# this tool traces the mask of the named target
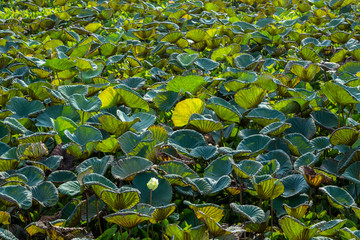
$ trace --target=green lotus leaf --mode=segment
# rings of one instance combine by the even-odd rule
[[[271,123],[263,128],[259,133],[262,134],[272,136],[278,136],[282,134],[285,131],[290,128],[291,128],[291,124],[290,123],[278,122],[273,122],[275,123]]]
[[[159,41],[163,42],[174,43],[178,41],[179,39],[183,37],[183,34],[180,32],[172,32],[168,33]]]
[[[8,230],[1,228],[0,231],[0,235],[1,239],[8,240],[18,240],[17,236],[16,238],[15,235],[13,233]]]
[[[88,218],[90,221],[97,217],[98,213],[104,209],[105,206],[106,208],[106,204],[95,195],[94,195],[88,198],[88,207],[86,202],[85,201],[81,214],[81,220],[83,221],[87,221]],[[87,212],[86,210],[87,208]]]
[[[4,119],[14,114],[13,113],[13,112],[7,109],[4,109],[0,110],[0,119]]]
[[[7,153],[11,148],[8,144],[1,142],[0,143],[0,156],[2,156],[2,155]]]
[[[83,149],[87,144],[87,143],[99,141],[103,139],[101,132],[97,129],[93,127],[89,126],[82,125],[82,126],[77,127],[73,134],[68,130],[66,129],[64,132],[65,136],[69,138],[72,142],[79,144]]]
[[[331,237],[335,235],[343,226],[346,222],[346,220],[340,219],[335,219],[327,222],[319,228],[319,234],[323,236],[326,236]]]
[[[309,152],[300,156],[294,163],[294,169],[298,169],[302,166],[304,166],[311,167],[315,165],[315,163],[319,161],[319,157],[314,155],[313,153]]]
[[[127,187],[123,187],[121,188],[116,190],[106,189],[102,191],[100,195],[100,199],[104,201],[114,212],[117,212],[123,209],[127,209],[132,207],[136,205],[136,204],[140,202],[140,192],[136,189]]]
[[[134,113],[131,117],[128,116],[119,110],[116,112],[120,119],[128,121],[133,121],[137,119],[141,120],[136,122],[135,123],[132,127],[136,132],[143,132],[148,129],[147,128],[151,126],[155,123],[156,117],[155,115],[147,113],[141,112]]]
[[[48,154],[48,150],[45,144],[40,142],[36,142],[38,143],[31,143],[23,144],[19,145],[17,151],[16,150],[17,157],[21,160],[26,159],[30,159],[35,161],[38,160]]]
[[[9,225],[10,223],[10,214],[8,212],[4,211],[0,211],[0,223],[4,225]]]
[[[297,64],[293,64],[290,71],[295,75],[301,79],[302,81],[309,82],[313,80],[316,75],[320,70],[320,67],[316,64],[314,64],[312,63],[305,68],[304,66]],[[313,58],[310,60],[314,60],[314,58]]]
[[[247,178],[251,178],[258,174],[261,170],[263,167],[264,166],[260,163],[256,161],[250,160],[243,160],[238,163],[232,163],[233,168],[235,173],[239,178],[243,178],[243,179]]]
[[[87,59],[77,58],[76,63],[76,67],[81,71],[93,70],[97,69],[97,65],[92,61]]]
[[[103,44],[99,47],[99,51],[102,56],[108,57],[113,55],[116,54],[117,48],[117,46],[111,43],[105,43]]]
[[[360,135],[360,133],[356,130],[352,128],[347,127],[343,127],[343,128],[336,129],[331,135],[329,140],[332,145],[343,145],[352,146],[358,139]]]
[[[125,85],[121,84],[114,86],[112,90],[115,90],[117,94],[117,104],[123,104],[131,108],[139,108],[144,110],[147,111],[150,109],[148,103],[141,97],[142,96]],[[105,108],[103,104],[102,108]]]
[[[352,239],[359,240],[360,238],[360,230],[355,231],[351,231],[349,228],[345,227],[341,229],[340,230],[340,236],[345,239]]]
[[[45,110],[45,108],[41,101],[35,100],[34,100],[30,102],[25,99],[26,98],[18,97],[12,97],[6,105],[6,108],[14,113],[12,116],[14,118],[19,119],[23,118],[27,118],[32,115],[36,114],[44,110]]]
[[[336,208],[342,209],[344,208],[348,208],[354,204],[355,204],[355,202],[351,195],[345,190],[339,187],[335,186],[327,186],[319,188],[319,190],[327,195],[331,205],[335,207]]]
[[[211,178],[217,180],[218,180],[224,176],[226,176],[230,174],[233,168],[230,160],[227,159],[230,157],[225,155],[213,161],[205,168],[204,173],[204,177]]]
[[[67,143],[69,142],[69,139],[66,137],[65,132],[66,131],[71,132],[69,133],[74,133],[77,128],[77,124],[72,120],[66,117],[59,116],[59,117],[55,119],[52,124],[55,130],[58,134],[61,139],[62,142]]]
[[[61,95],[67,99],[69,99],[72,95],[77,94],[84,95],[88,94],[88,87],[85,85],[63,85],[65,86],[60,86],[59,85],[58,90],[61,94]]]
[[[80,118],[80,116],[78,112],[71,107],[69,106],[56,105],[48,107],[44,112],[43,112],[38,115],[36,119],[36,126],[41,127],[53,127],[51,120],[51,118],[56,119],[61,116],[65,117],[72,120],[73,122],[77,122]]]
[[[351,208],[354,212],[355,214],[358,218],[359,220],[360,218],[360,208],[356,206],[351,206]]]
[[[47,171],[47,170],[51,171],[55,171],[59,166],[59,165],[63,158],[62,156],[54,155],[48,158],[44,159],[40,159],[39,161],[26,161],[27,164],[30,164],[41,169],[43,171]]]
[[[114,178],[120,179],[123,180],[131,180],[138,174],[142,172],[144,172],[148,170],[153,166],[152,162],[144,158],[136,156],[133,156],[120,160],[113,165],[111,169],[111,172]]]
[[[314,227],[308,227],[295,218],[288,216],[283,216],[279,221],[279,223],[286,237],[287,237],[292,240],[309,240],[317,234],[318,228]]]
[[[63,223],[63,226],[69,227],[73,227],[79,224],[81,220],[81,214],[84,207],[86,201],[81,201],[77,199],[73,199],[72,201],[68,202],[69,203],[65,205],[61,212],[62,212],[61,217],[67,220]]]
[[[85,81],[96,77],[100,75],[102,72],[104,68],[104,65],[102,63],[98,63],[97,62],[96,67],[94,70],[90,69],[85,71],[82,71],[80,74],[82,80]]]
[[[351,93],[346,90],[345,89],[343,85],[337,83],[327,82],[322,86],[321,92],[322,90],[323,94],[325,94],[328,99],[334,104],[339,104],[343,106],[350,104],[357,103],[359,102],[357,98]]]
[[[280,111],[285,114],[298,113],[308,106],[309,102],[302,98],[287,98],[289,99],[285,99],[278,101],[273,105],[272,106],[273,109]]]
[[[203,133],[207,133],[220,130],[221,129],[223,129],[223,125],[219,122],[209,118],[206,118],[205,116],[195,113],[191,115],[191,116],[188,124],[193,128]]]
[[[217,221],[203,213],[204,212],[199,211],[198,214],[198,218],[203,222],[204,222],[208,229],[209,233],[215,237],[217,237],[231,234],[232,232],[222,227]]]
[[[299,133],[303,134],[306,138],[310,139],[314,136],[316,132],[316,128],[314,120],[312,118],[302,119],[304,118],[295,117],[287,120],[286,122],[291,124],[291,128],[290,128],[285,131],[287,134],[292,133]]]
[[[179,76],[174,78],[168,82],[166,86],[166,90],[175,92],[179,93],[180,92],[189,92],[193,94],[195,94],[200,88],[206,84],[206,82],[202,76],[188,75],[190,76]]]
[[[134,178],[133,183],[134,187],[138,189],[141,193],[140,198],[141,196],[141,202],[150,204],[150,202],[152,206],[158,206],[165,205],[170,203],[172,199],[172,189],[170,183],[165,179],[161,178],[157,175],[151,172],[145,172],[137,174]],[[152,177],[153,177],[157,178],[159,183],[158,188],[153,191],[152,192],[152,198],[150,201],[150,191],[148,187],[147,188],[147,184]]]
[[[206,40],[210,37],[207,32],[201,29],[192,29],[186,33],[185,38],[187,38],[193,40],[194,42],[198,42]]]
[[[176,205],[173,203],[163,206],[156,207],[155,211],[152,214],[150,219],[149,219],[152,224],[155,224],[161,222],[171,215],[175,210],[176,209]]]
[[[188,185],[192,188],[177,188],[177,190],[181,190],[185,192],[180,192],[186,195],[194,196],[194,195],[196,192],[202,194],[200,195],[205,195],[209,194],[213,191],[213,187],[214,185],[216,189],[216,187],[217,182],[216,181],[212,184],[205,180],[205,178],[195,178],[189,179],[191,178],[188,177],[184,178],[187,187]],[[222,185],[222,182],[220,182],[220,185]],[[181,186],[182,185],[178,184],[179,185]]]
[[[222,218],[224,215],[224,209],[221,207],[215,204],[208,203],[202,204],[195,204],[185,200],[184,203],[185,204],[189,206],[195,213],[198,218],[201,218],[202,216],[203,213],[209,217],[213,218],[214,221],[219,222]],[[200,214],[198,213],[201,212],[202,214]]]
[[[261,170],[258,174],[259,175],[276,175],[277,172],[280,168],[280,163],[275,159],[273,159],[273,160],[261,162],[261,163],[263,166]]]
[[[286,135],[284,139],[286,144],[293,155],[300,156],[303,154],[314,151],[313,150],[313,146],[312,146],[310,141],[301,134],[299,133],[293,133]]]
[[[101,152],[110,153],[114,154],[119,151],[120,147],[119,143],[117,139],[113,137],[109,137],[109,138],[103,140],[99,142],[96,146],[96,150]]]
[[[26,184],[31,187],[33,187],[37,185],[43,181],[45,176],[44,172],[40,168],[33,166],[26,166],[17,170],[17,173],[24,175],[27,179],[27,180]]]
[[[230,206],[233,211],[243,216],[249,220],[253,223],[260,223],[265,217],[265,212],[259,207],[252,205],[242,205],[235,203],[230,203]]]
[[[330,172],[335,172],[333,173],[337,174],[344,171],[346,167],[347,167],[351,164],[360,160],[360,150],[359,148],[355,148],[353,149],[347,150],[345,154],[343,156],[338,162],[334,163],[328,167],[330,167]],[[337,163],[336,167],[335,165]]]
[[[61,183],[67,182],[68,181],[72,181],[77,179],[75,174],[73,172],[66,170],[58,170],[53,172],[48,176],[47,180],[52,182],[56,184]]]
[[[22,174],[16,173],[14,174],[12,174],[3,178],[3,182],[2,180],[1,186],[18,185],[20,185],[25,186],[28,180],[26,176]]]
[[[355,162],[346,168],[346,169],[342,175],[343,177],[352,182],[355,184],[360,184],[360,162]]]
[[[106,131],[113,135],[117,136],[117,137],[121,135],[130,129],[136,122],[140,121],[139,117],[129,121],[124,121],[116,119],[114,116],[110,115],[103,115],[99,117],[99,121],[101,124],[101,128]]]
[[[132,30],[132,33],[138,38],[142,40],[146,40],[152,38],[155,34],[156,28],[150,28],[148,29]]]
[[[244,72],[240,72],[236,73],[236,75],[237,79],[226,81],[224,84],[225,89],[228,91],[232,91],[236,92],[242,89],[243,88],[248,87],[251,83],[255,82],[258,78],[256,73],[255,72],[247,71],[242,71]]]
[[[53,183],[46,181],[37,185],[31,189],[32,195],[32,196],[38,203],[44,207],[51,207],[57,204],[58,200],[58,192],[56,188]]]
[[[301,78],[302,79],[304,75],[306,79],[309,79],[312,78],[312,74],[317,75],[313,73],[317,71],[320,71],[320,68],[317,69],[318,66],[314,64],[310,64],[307,68],[300,68],[303,66],[295,64],[295,68],[291,67],[291,71],[297,76]],[[303,47],[299,53],[303,60],[312,61],[313,63],[317,63],[321,62],[321,59],[317,53],[312,49],[308,47]],[[313,79],[309,80],[311,81]],[[301,67],[296,67],[299,66]]]
[[[225,175],[223,175],[223,176],[217,179],[212,178],[208,177],[204,177],[203,179],[210,185],[211,189],[211,191],[206,194],[214,194],[220,191],[229,187],[231,183],[231,179],[229,176]]]
[[[92,173],[88,175],[86,175],[83,179],[83,184],[86,186],[91,186],[95,193],[98,197],[100,196],[102,191],[106,189],[117,189],[116,185],[108,179],[101,175],[96,173]]]
[[[11,186],[0,187],[0,202],[6,206],[8,207],[15,206],[16,206],[23,209],[29,209],[32,205],[32,196],[31,192],[24,187],[20,185],[9,185]]]
[[[59,58],[55,58],[51,59],[47,59],[45,64],[43,65],[50,68],[55,71],[63,71],[69,69],[73,67],[75,67],[75,63],[73,61],[66,59],[68,58],[57,59]]]
[[[50,132],[38,132],[21,137],[16,140],[21,144],[32,143],[43,142],[43,143],[47,141],[50,137],[52,137],[56,135],[56,132],[52,131]]]
[[[200,55],[196,54],[191,54],[183,53],[178,55],[177,54],[176,59],[181,66],[183,67],[187,67],[193,64],[198,57]]]
[[[10,131],[9,127],[4,124],[1,121],[0,124],[0,141],[5,143],[9,143],[10,139]]]
[[[271,138],[265,135],[260,134],[257,134],[250,136],[242,140],[237,147],[236,150],[244,150],[251,151],[251,156],[256,156],[266,150],[271,141]]]
[[[308,213],[312,205],[312,202],[306,202],[301,204],[300,204],[294,207],[292,207],[288,205],[285,203],[281,206],[285,209],[286,213],[292,217],[300,220],[301,219]]]
[[[194,240],[205,240],[209,239],[209,234],[207,230],[207,227],[203,225],[199,226],[186,230],[181,229],[177,224],[171,224],[166,227],[166,234],[171,237],[174,237],[174,240],[181,240],[185,239]]]
[[[76,171],[79,173],[81,173],[88,169],[91,166],[93,169],[93,173],[97,173],[101,175],[104,175],[107,169],[112,163],[114,158],[112,157],[114,156],[107,155],[100,159],[96,157],[90,158],[86,160],[81,163],[76,167]]]
[[[311,143],[314,147],[316,151],[321,152],[325,150],[330,148],[331,147],[331,143],[330,142],[329,137],[322,136],[320,137],[312,138]]]
[[[151,132],[149,131],[147,131],[141,134],[137,134],[129,131],[127,131],[118,138],[119,143],[121,148],[125,154],[129,154],[137,145],[143,141],[147,141],[150,140],[151,136]]]
[[[238,56],[237,56],[234,60],[235,65],[239,68],[242,69],[251,69],[255,67],[255,66],[258,62],[259,58],[254,58],[252,55],[248,54],[242,54]]]
[[[165,171],[166,174],[177,175],[183,177],[181,178],[185,178],[187,177],[191,179],[193,178],[197,178],[198,176],[199,175],[195,172],[188,166],[182,162],[178,161],[165,161],[160,163],[159,168],[164,171]]]
[[[245,109],[253,108],[260,104],[262,101],[266,93],[264,90],[255,86],[252,87],[243,89],[242,89],[238,91],[235,95],[235,102],[241,107]]]
[[[255,178],[254,185],[254,187],[258,197],[261,199],[274,199],[284,193],[285,188],[283,183],[277,179],[266,177],[269,175],[264,175],[259,177]]]
[[[214,111],[219,118],[227,122],[240,122],[242,116],[241,113],[239,113],[237,109],[228,102],[221,98],[215,97],[211,97],[207,102],[207,103],[206,107]]]
[[[109,87],[108,87],[99,94],[98,97],[101,101],[102,102],[101,109],[109,108],[117,105],[119,100],[119,96],[116,90],[113,89],[115,88],[111,86]]]
[[[285,177],[281,179],[281,181],[284,186],[284,191],[281,196],[287,198],[307,192],[309,190],[309,186],[302,175],[300,174],[294,174]]]
[[[122,227],[126,228],[131,229],[137,226],[141,223],[150,219],[150,216],[131,211],[126,211],[124,212],[119,212],[105,216],[104,217],[106,221],[110,223],[114,223]]]
[[[80,110],[86,112],[95,112],[99,110],[102,104],[101,100],[97,97],[93,97],[89,99],[87,99],[84,95],[78,94],[73,94],[69,99],[70,106],[77,110]]]
[[[206,160],[209,160],[214,158],[218,155],[217,148],[214,146],[211,145],[207,146],[200,146],[195,148],[191,150],[190,155],[193,157],[198,158],[200,157]]]
[[[281,112],[276,110],[264,108],[256,108],[248,113],[245,117],[251,120],[252,120],[263,127],[269,124],[276,122],[285,122],[286,119],[284,114]]]
[[[201,69],[206,72],[208,71],[212,71],[216,69],[220,64],[217,62],[207,58],[198,58],[194,63]]]
[[[342,31],[338,31],[331,34],[331,40],[336,43],[340,43],[343,44],[347,42],[351,37],[351,34],[347,32]]]
[[[160,91],[162,92],[158,92],[153,100],[156,107],[160,109],[162,111],[166,112],[170,111],[178,99],[179,95],[179,93],[171,91]]]
[[[68,181],[62,184],[58,187],[58,191],[62,194],[71,196],[75,196],[81,193],[81,187],[79,182],[77,181]]]
[[[12,117],[7,117],[3,122],[4,124],[9,126],[10,127],[12,132],[27,133],[31,132],[22,124],[16,119]]]
[[[193,130],[183,129],[182,130],[178,130],[173,132],[169,137],[169,142],[170,144],[174,144],[186,149],[193,149],[199,146],[207,146],[207,145],[203,136],[199,133]]]

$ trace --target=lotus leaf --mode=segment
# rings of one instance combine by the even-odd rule
[[[149,220],[150,216],[138,213],[139,212],[130,211],[127,211],[123,212],[119,212],[105,216],[104,219],[110,223],[114,223],[122,227],[125,227],[129,229],[133,228],[140,224],[141,222]]]
[[[231,203],[230,206],[234,212],[238,213],[243,216],[249,220],[253,223],[258,223],[262,221],[265,217],[265,212],[259,207],[252,205],[240,205],[235,203]]]
[[[140,197],[140,201],[144,203],[151,203],[152,206],[160,206],[165,205],[170,203],[172,198],[172,189],[170,184],[166,179],[160,178],[156,174],[149,172],[145,172],[138,174],[134,177],[133,182],[134,187],[138,189],[141,193]],[[158,187],[156,190],[152,191],[152,197],[150,200],[150,191],[147,185],[148,181],[153,177],[154,177],[158,179],[159,183]]]
[[[280,225],[284,232],[284,233],[289,239],[294,240],[309,240],[313,237],[315,237],[318,230],[318,228],[316,227],[308,227],[306,226],[298,220],[292,217],[288,216],[283,216],[279,221]]]
[[[188,123],[191,116],[191,115],[196,113],[201,114],[203,111],[205,106],[204,102],[201,99],[195,98],[191,99],[187,99],[180,102],[175,106],[172,117],[172,120],[175,126],[179,127],[184,126]]]
[[[303,176],[299,174],[294,174],[289,176],[288,176],[281,179],[282,184],[283,182],[284,188],[284,192],[282,193],[282,197],[288,198],[308,191],[309,189],[309,187]]]
[[[140,202],[140,193],[137,189],[126,187],[122,187],[122,188],[115,190],[106,189],[101,192],[100,199],[104,201],[114,212],[118,212],[120,210],[130,208],[134,206],[138,203]]]
[[[113,176],[122,180],[131,180],[139,173],[144,172],[148,170],[153,166],[152,162],[144,158],[139,157],[135,156],[131,156],[133,157],[126,158],[117,162],[112,166],[111,171]]]
[[[185,230],[181,229],[178,225],[175,224],[171,224],[167,226],[166,230],[166,234],[169,236],[174,237],[174,240],[181,240],[185,239],[194,240],[204,240],[209,239],[209,234],[207,230],[206,226],[203,225],[195,227],[191,229]]]
[[[284,184],[280,181],[278,179],[272,178],[268,178],[267,175],[262,176],[264,177],[259,177],[255,178],[254,185],[254,187],[257,193],[257,196],[261,199],[274,199],[284,193]]]
[[[327,187],[323,187],[319,188],[319,190],[326,194],[332,206],[342,209],[344,208],[348,208],[354,204],[355,202],[351,195],[345,190],[339,187],[335,186],[325,186]]]
[[[29,209],[32,205],[32,196],[31,192],[24,187],[20,185],[12,185],[14,186],[10,186],[0,187],[0,202],[6,206],[8,207],[15,206],[16,206],[23,209]]]
[[[312,207],[312,202],[307,202],[300,204],[294,207],[288,206],[285,202],[282,206],[285,210],[288,215],[297,219],[301,219],[309,212],[311,205]]]

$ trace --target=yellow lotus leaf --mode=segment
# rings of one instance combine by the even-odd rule
[[[191,115],[195,113],[201,114],[203,112],[205,105],[203,101],[201,99],[197,98],[193,98],[191,99],[187,99],[180,102],[176,105],[173,112],[172,119],[173,122],[176,127],[180,127],[185,126],[188,122]]]

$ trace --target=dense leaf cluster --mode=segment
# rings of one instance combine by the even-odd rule
[[[183,1],[58,0],[1,1],[0,6],[0,225],[0,239],[126,239],[131,237],[143,239],[237,239],[242,238],[306,240],[335,239],[360,239],[359,219],[360,163],[360,4],[355,0],[299,0]],[[151,179],[159,185],[150,189],[147,184]]]

